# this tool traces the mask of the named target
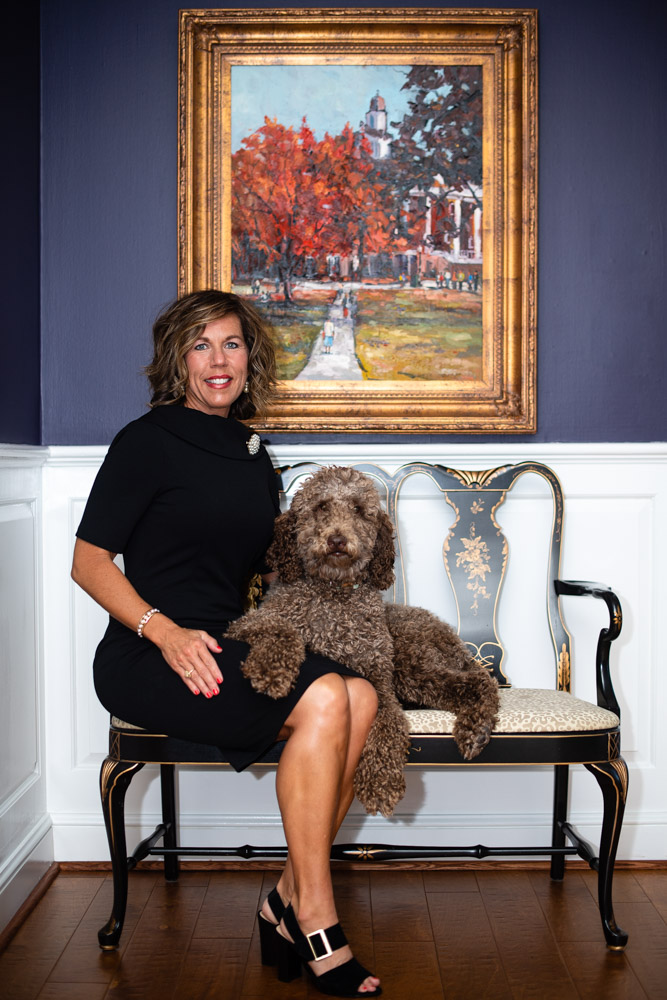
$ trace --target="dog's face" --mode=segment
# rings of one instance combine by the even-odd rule
[[[273,556],[280,556],[280,537],[289,534],[292,560],[281,564],[278,557],[276,567],[284,579],[296,579],[301,576],[342,583],[356,583],[365,578],[383,590],[392,583],[394,554],[391,523],[382,509],[379,495],[371,479],[354,469],[342,467],[330,467],[321,470],[303,484],[295,495],[289,511],[278,519]],[[301,570],[294,574],[295,557]]]

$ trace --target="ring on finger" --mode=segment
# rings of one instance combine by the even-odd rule
[[[187,680],[191,677],[194,672],[194,668],[184,672],[184,676]]]

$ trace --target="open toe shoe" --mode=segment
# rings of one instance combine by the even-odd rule
[[[296,978],[304,967],[317,989],[324,994],[340,997],[377,997],[383,993],[379,986],[372,990],[359,990],[367,977],[373,975],[354,958],[319,975],[315,974],[308,963],[321,961],[348,943],[340,923],[306,934],[302,933],[292,906],[288,904],[281,919],[292,941],[278,933],[278,977],[281,982],[289,982]]]

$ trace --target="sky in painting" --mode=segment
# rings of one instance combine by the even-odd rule
[[[370,101],[378,91],[387,103],[388,122],[400,121],[407,110],[408,91],[401,91],[409,66],[375,66],[330,65],[310,66],[244,66],[232,66],[232,151],[239,149],[242,138],[251,134],[263,125],[264,117],[275,118],[286,127],[299,127],[303,116],[319,140],[326,133],[339,135],[347,121],[356,130],[369,108]]]

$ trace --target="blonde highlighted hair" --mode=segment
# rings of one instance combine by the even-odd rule
[[[248,392],[243,394],[230,406],[230,415],[243,421],[265,411],[275,391],[276,381],[275,353],[267,323],[253,305],[234,294],[211,289],[194,292],[184,295],[162,310],[153,326],[154,353],[152,361],[144,370],[152,390],[150,406],[179,404],[184,401],[188,378],[188,372],[185,357],[188,351],[201,336],[207,324],[228,315],[237,315],[248,351]]]

